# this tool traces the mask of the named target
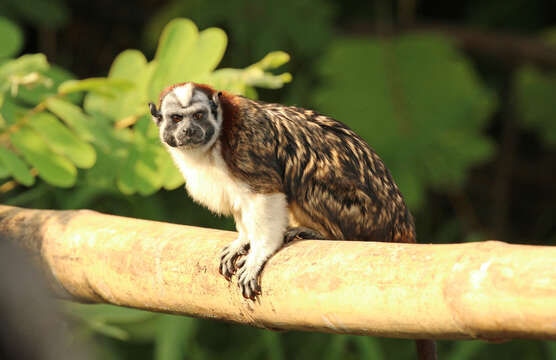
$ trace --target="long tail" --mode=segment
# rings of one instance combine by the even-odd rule
[[[420,340],[416,340],[416,344],[417,350],[418,360],[437,360],[437,355],[436,344],[433,340],[429,340],[421,339]]]

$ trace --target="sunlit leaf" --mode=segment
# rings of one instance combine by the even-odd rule
[[[101,114],[115,121],[131,116],[136,116],[147,112],[147,87],[155,67],[154,63],[148,64],[143,54],[136,50],[126,50],[116,57],[111,67],[108,79],[115,81],[126,81],[130,82],[132,86],[127,89],[121,89],[110,96],[91,93],[87,95],[84,103],[84,107],[88,113],[94,114],[95,113]]]
[[[77,80],[68,80],[58,86],[58,93],[63,94],[68,94],[74,92],[78,92],[87,91],[104,95],[111,97],[115,97],[120,92],[128,90],[132,87],[132,83],[123,79],[103,78],[87,78],[89,79]]]
[[[198,38],[198,30],[194,23],[187,19],[177,19],[170,22],[164,29],[160,39],[154,61],[157,63],[149,88],[149,100],[154,101],[157,99],[159,94],[166,86],[188,80],[175,76],[180,72],[182,62],[186,56],[192,56],[192,50],[195,46]]]
[[[115,169],[118,169],[127,157],[127,153],[124,147],[117,152],[105,152],[101,149],[97,149],[97,158],[94,166],[86,172],[85,176],[88,184],[90,184],[103,189],[112,189],[116,192],[117,190],[115,181],[118,173]]]
[[[43,78],[48,80],[29,86],[23,86],[19,88],[17,96],[18,100],[22,100],[24,102],[33,106],[38,104],[46,98],[57,94],[57,87],[62,83],[75,77],[68,71],[56,65],[50,65],[47,69],[38,71]],[[82,97],[81,94],[73,93],[65,97],[66,100],[74,103],[78,103]]]
[[[290,56],[286,52],[280,51],[276,51],[268,54],[262,59],[253,65],[249,66],[249,68],[256,67],[264,70],[277,68],[286,63],[290,60]]]
[[[253,91],[253,87],[257,87],[274,89],[282,87],[286,83],[290,82],[292,78],[291,74],[287,73],[276,75],[264,71],[258,67],[249,67],[246,69],[235,69],[227,68],[219,69],[198,79],[200,82],[209,84],[218,89],[229,91],[236,94],[248,95],[249,91]]]
[[[65,158],[51,151],[38,133],[28,126],[24,126],[19,129],[10,135],[10,139],[15,148],[22,153],[23,157],[37,170],[40,177],[50,184],[61,187],[69,187],[74,185],[76,179],[77,171],[71,162]]]
[[[0,114],[7,125],[13,125],[28,113],[32,108],[22,106],[16,102],[17,101],[10,96],[6,96],[4,101],[2,107],[0,107]]]
[[[37,72],[46,70],[49,66],[45,55],[41,54],[28,54],[20,57],[16,59],[8,61],[0,65],[0,83],[8,79],[12,79],[19,76],[23,76],[28,74],[32,72]]]
[[[53,113],[63,120],[68,126],[74,130],[79,137],[89,142],[97,144],[105,149],[112,149],[116,146],[115,141],[111,133],[111,128],[99,119],[94,119],[84,113],[80,107],[66,101],[56,98],[49,98],[45,103],[47,108]]]
[[[43,139],[54,151],[67,157],[77,166],[81,168],[89,168],[94,165],[96,158],[96,154],[93,147],[89,144],[81,140],[77,137],[54,116],[48,113],[42,112],[31,117],[28,124],[39,133]]]
[[[164,189],[169,190],[173,190],[177,188],[183,184],[184,180],[183,176],[178,169],[167,152],[163,152],[161,158],[161,162],[160,171],[162,178],[162,182]]]
[[[0,147],[0,160],[13,176],[15,180],[22,184],[26,186],[31,186],[35,182],[35,178],[32,175],[28,167],[25,162],[12,152],[7,149],[3,147]]]
[[[185,57],[180,74],[185,79],[189,79],[213,71],[222,59],[226,48],[228,39],[224,31],[218,28],[209,28],[200,32],[194,51],[195,52]]]
[[[160,164],[161,152],[164,151],[161,147],[152,145],[139,148],[131,148],[129,155],[119,174],[117,183],[120,190],[124,193],[130,194],[137,191],[142,195],[149,195],[157,191],[162,186],[162,175],[159,170]]]
[[[227,43],[227,36],[221,29],[215,28],[206,29],[199,34],[198,30],[194,23],[187,19],[177,19],[170,22],[165,28],[161,36],[155,59],[157,66],[154,72],[149,91],[149,99],[156,100],[160,92],[167,86],[180,82],[197,80],[214,69],[222,59]]]

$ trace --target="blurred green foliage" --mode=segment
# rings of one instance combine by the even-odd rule
[[[493,145],[481,133],[495,106],[495,99],[492,93],[482,84],[465,58],[455,50],[447,40],[436,36],[414,34],[387,40],[352,38],[341,38],[334,41],[320,65],[324,85],[315,92],[315,101],[318,109],[339,119],[344,119],[373,146],[387,164],[411,208],[416,209],[422,206],[425,188],[433,187],[445,190],[461,187],[469,168],[491,158]]]
[[[556,72],[547,73],[543,72],[533,67],[528,66],[520,69],[515,75],[515,93],[517,104],[517,113],[519,118],[524,126],[540,134],[541,137],[549,146],[556,147]]]
[[[387,37],[372,36],[349,21],[366,17],[360,12],[370,6],[375,18],[388,13],[388,2],[376,1],[366,7],[353,1],[303,0],[264,1],[224,0],[169,0],[143,23],[143,50],[125,50],[115,57],[109,69],[98,69],[99,77],[80,79],[58,64],[49,64],[44,54],[22,54],[24,34],[15,22],[41,31],[63,29],[71,22],[70,1],[8,0],[0,2],[0,102],[0,179],[22,185],[11,193],[1,194],[5,204],[43,208],[68,209],[85,207],[116,214],[204,226],[233,229],[232,220],[216,218],[185,197],[182,178],[159,143],[157,133],[147,113],[147,101],[154,101],[163,87],[181,81],[198,81],[254,98],[259,95],[255,88],[278,89],[292,80],[290,73],[274,74],[281,65],[294,74],[294,81],[280,92],[262,92],[266,97],[287,103],[310,107],[337,118],[355,129],[376,149],[393,173],[417,218],[419,237],[425,241],[472,241],[484,238],[483,228],[473,224],[482,211],[467,216],[470,205],[452,195],[464,193],[475,170],[494,161],[501,148],[488,129],[505,104],[496,77],[458,50],[448,38],[417,33]],[[240,357],[244,359],[414,359],[414,346],[411,341],[295,332],[279,333],[228,324],[103,305],[62,304],[77,326],[74,341],[95,341],[98,359],[215,359]],[[554,73],[528,64],[512,72],[512,99],[519,128],[535,134],[550,149],[556,144],[556,80]],[[515,26],[530,30],[543,21],[542,2],[472,0],[462,5],[467,22],[494,29]],[[503,358],[536,359],[556,359],[556,346],[550,342],[515,341],[504,344],[440,341],[440,358],[455,360]],[[463,217],[431,199],[430,192],[447,195],[465,213]],[[554,32],[547,32],[548,43],[556,44]],[[344,34],[336,36],[340,22]]]
[[[28,23],[38,27],[53,29],[60,28],[67,24],[70,16],[68,7],[65,0],[51,0],[47,1],[39,0],[3,0],[0,4],[0,14],[22,22]]]
[[[127,195],[137,192],[143,195],[150,195],[162,188],[173,189],[184,183],[182,178],[158,140],[158,133],[147,112],[147,100],[155,101],[163,88],[176,82],[195,81],[209,84],[218,88],[256,97],[254,86],[275,88],[292,79],[289,74],[274,75],[265,71],[279,66],[288,61],[289,56],[281,52],[270,53],[263,59],[245,69],[215,69],[222,57],[228,41],[223,30],[212,28],[200,32],[189,19],[176,19],[169,23],[163,31],[155,58],[149,63],[140,51],[126,50],[116,58],[107,78],[71,79],[58,84],[48,76],[48,64],[43,54],[27,55],[8,60],[0,66],[0,98],[3,104],[0,113],[3,119],[0,134],[2,149],[0,153],[0,173],[4,178],[11,176],[26,185],[33,185],[31,168],[48,184],[60,187],[73,187],[78,180],[77,168],[90,169],[77,186],[105,187],[107,192],[116,189]],[[33,96],[19,96],[19,88],[30,90],[39,83],[45,86]],[[68,96],[75,93],[86,93],[82,107]],[[11,23],[4,21],[5,27],[17,32]],[[194,52],[198,57],[186,56]]]

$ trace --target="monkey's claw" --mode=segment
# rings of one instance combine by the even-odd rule
[[[245,244],[238,239],[227,246],[222,250],[221,255],[219,270],[220,274],[224,276],[229,282],[232,276],[240,266],[237,260],[242,256],[246,255],[249,247],[249,243]]]
[[[244,260],[247,258],[243,258],[238,262],[238,266],[240,266],[238,273],[238,285],[241,290],[243,297],[249,299],[254,300],[257,296],[261,294],[261,288],[259,282],[259,276],[263,266],[248,265],[248,261]]]

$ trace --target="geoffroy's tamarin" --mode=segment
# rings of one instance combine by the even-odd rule
[[[362,138],[344,124],[334,119],[311,110],[252,100],[223,91],[217,91],[206,85],[187,82],[168,87],[161,93],[158,110],[154,103],[149,104],[153,119],[159,128],[161,141],[168,150],[185,179],[187,189],[192,198],[216,213],[233,216],[239,233],[239,237],[222,250],[219,272],[229,280],[237,272],[238,284],[244,297],[253,299],[260,294],[259,276],[267,260],[287,242],[296,238],[376,241],[389,242],[416,242],[416,236],[412,217],[396,184],[383,162]],[[430,352],[430,342],[424,340],[417,345]]]

